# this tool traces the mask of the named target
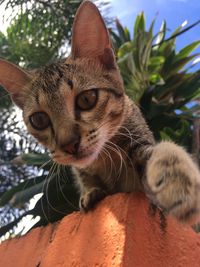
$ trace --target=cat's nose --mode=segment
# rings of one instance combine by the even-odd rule
[[[60,147],[62,151],[73,155],[73,154],[77,154],[79,149],[80,143],[80,136],[76,136],[74,137],[68,142],[64,144],[61,144]]]

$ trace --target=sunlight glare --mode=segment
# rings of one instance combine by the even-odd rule
[[[0,12],[1,16],[0,21],[0,32],[3,32],[1,33],[6,34],[6,31],[8,27],[10,24],[10,19],[9,17],[12,13],[12,8],[7,8],[7,9],[5,12],[6,2],[4,2],[4,3],[0,5]]]
[[[188,23],[188,21],[186,19],[181,25],[181,27],[185,27]]]

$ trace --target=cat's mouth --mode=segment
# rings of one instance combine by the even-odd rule
[[[99,153],[98,152],[96,149],[95,151],[93,151],[81,152],[76,155],[65,155],[60,153],[52,155],[53,160],[59,164],[66,165],[68,165],[80,168],[84,168],[88,166],[97,158]]]
[[[72,166],[75,167],[80,168],[84,168],[89,166],[92,165],[95,160],[97,160],[104,146],[106,138],[102,135],[101,134],[101,139],[95,142],[93,142],[92,146],[89,147],[87,144],[87,146],[81,145],[80,146],[78,153],[74,154],[68,154],[59,150],[55,151],[52,155],[53,160],[59,164]]]

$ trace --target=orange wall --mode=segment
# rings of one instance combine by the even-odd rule
[[[196,234],[190,227],[183,226],[171,218],[167,218],[167,227],[162,229],[158,212],[153,216],[149,210],[149,204],[142,194],[118,194],[113,196],[108,197],[100,203],[94,211],[83,214],[77,212],[65,217],[63,220],[56,224],[38,228],[33,230],[25,236],[20,238],[7,241],[0,245],[0,266],[5,267],[93,267],[134,267],[200,267],[200,235]]]

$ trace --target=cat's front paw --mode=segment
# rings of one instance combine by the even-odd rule
[[[79,206],[82,211],[87,211],[93,208],[96,203],[102,199],[107,195],[105,191],[103,189],[95,187],[91,189],[80,197]]]
[[[170,142],[162,142],[155,146],[153,153],[147,164],[146,179],[144,183],[147,195],[152,201],[155,204],[181,221],[192,223],[199,220],[200,208],[200,173],[190,157],[182,148]]]

